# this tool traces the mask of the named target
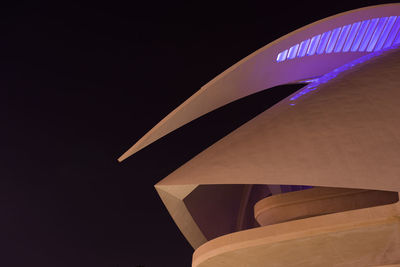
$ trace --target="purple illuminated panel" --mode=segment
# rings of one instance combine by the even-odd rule
[[[396,38],[393,43],[393,45],[395,45],[400,44],[400,32],[398,32]]]
[[[358,51],[362,52],[363,50],[364,52],[367,47],[369,42],[375,29],[379,19],[377,18],[373,19],[372,19],[369,25],[365,35],[358,50]]]
[[[337,43],[334,50],[335,53],[340,52],[342,52],[341,51],[346,40],[346,39],[351,27],[351,25],[350,24],[343,27],[338,39]]]
[[[367,48],[368,53],[369,52],[373,51],[374,48],[385,26],[388,19],[388,17],[384,17],[380,19],[379,20],[378,24],[375,30],[373,35],[372,36],[371,40]]]
[[[356,36],[352,46],[351,51],[353,52],[357,51],[361,43],[362,39],[364,36],[370,22],[370,20],[367,20],[362,22],[359,30]]]
[[[299,47],[299,44],[295,44],[297,45],[292,46],[289,50],[288,54],[287,59],[291,59],[295,58]]]
[[[393,45],[400,44],[400,16],[391,16],[389,17],[375,18],[368,20],[360,21],[340,27],[334,29],[312,37],[312,38],[305,40],[298,44],[296,44],[278,54],[276,61],[280,62],[298,57],[317,55],[328,54],[334,52],[370,52],[388,48]]]
[[[328,42],[331,32],[332,31],[328,31],[328,32],[323,33],[321,37],[321,39],[317,48],[317,54],[323,54],[326,46]]]
[[[316,51],[317,46],[319,42],[321,35],[316,35],[318,36],[315,36],[311,38],[311,42],[309,47],[307,51],[307,55],[314,55]]]
[[[384,43],[388,37],[389,33],[393,26],[395,22],[397,17],[395,16],[391,16],[388,20],[388,21],[385,26],[381,35],[375,47],[374,51],[377,51],[383,48]]]
[[[296,104],[296,100],[318,89],[320,89],[319,85],[323,84],[327,82],[341,74],[341,73],[367,61],[380,55],[385,51],[393,49],[398,49],[398,46],[392,46],[392,47],[375,52],[373,52],[359,58],[345,64],[322,76],[313,80],[313,81],[306,86],[300,91],[290,98],[290,105],[294,106]]]
[[[300,43],[300,48],[299,46],[298,55],[296,56],[300,57],[304,57],[308,48],[310,41],[310,39],[308,39]]]
[[[349,35],[343,48],[343,52],[348,52],[350,49],[351,45],[353,42],[360,26],[361,22],[357,22],[352,25]]]
[[[334,29],[331,36],[330,37],[328,44],[326,48],[326,53],[330,53],[332,52],[337,40],[339,36],[340,30],[341,32],[341,27]]]
[[[278,54],[276,61],[279,62],[284,61],[286,58],[288,50],[286,50]]]
[[[392,44],[400,28],[400,17],[397,17],[396,21],[393,26],[387,38],[383,47],[384,49],[390,47]]]

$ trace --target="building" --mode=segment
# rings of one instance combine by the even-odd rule
[[[400,106],[398,102],[400,95],[400,4],[388,4],[352,10],[316,22],[294,31],[265,46],[237,63],[208,83],[154,127],[118,160],[123,160],[149,144],[185,124],[219,107],[256,92],[278,85],[290,83],[309,83],[304,88],[288,97],[214,144],[155,185],[157,191],[180,230],[195,250],[192,265],[197,267],[242,266],[378,266],[400,264],[400,206],[399,202],[400,180]]]

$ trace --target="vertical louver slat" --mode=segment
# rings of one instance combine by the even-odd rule
[[[334,50],[335,53],[340,52],[342,52],[341,51],[346,40],[348,34],[350,30],[351,25],[350,24],[343,27],[338,39],[337,43]]]
[[[384,49],[390,47],[392,44],[400,28],[400,17],[397,17],[396,21],[393,26],[383,47]]]
[[[299,48],[298,55],[296,56],[300,57],[304,57],[309,46],[310,40],[311,39],[308,39],[302,42],[301,43]]]
[[[367,48],[368,44],[370,41],[373,33],[375,29],[379,19],[377,18],[373,19],[372,19],[369,25],[365,35],[358,50],[358,51],[363,52]]]
[[[368,53],[369,52],[373,51],[374,48],[387,22],[388,18],[389,17],[382,17],[384,18],[380,18],[376,28],[373,34],[370,42],[367,48]]]
[[[359,30],[352,45],[351,50],[353,52],[357,51],[365,34],[370,22],[370,20],[367,20],[362,22]]]
[[[317,48],[317,54],[323,54],[326,46],[328,42],[331,32],[332,31],[328,31],[328,32],[323,33],[321,37],[321,39]]]
[[[321,35],[317,35],[311,38],[311,40],[310,45],[307,51],[307,55],[310,56],[315,54],[317,46],[319,42]]]
[[[396,36],[395,41],[394,39],[393,45],[395,45],[400,44],[400,31],[399,31]]]
[[[339,36],[340,30],[341,32],[341,27],[334,29],[332,33],[326,48],[326,53],[330,53],[332,52],[335,45]]]
[[[352,44],[355,38],[357,32],[358,32],[361,22],[355,22],[357,23],[353,23],[353,24],[350,31],[349,35],[345,43],[343,48],[343,52],[347,52],[349,51]]]
[[[294,57],[296,56],[299,46],[299,44],[295,44],[297,45],[292,46],[289,50],[287,58],[290,59],[296,58]]]
[[[287,55],[288,50],[286,50],[284,51],[279,53],[276,60],[278,61],[276,62],[281,62],[285,60]]]
[[[396,16],[391,16],[388,20],[388,21],[385,26],[381,35],[375,47],[374,51],[376,51],[381,50],[385,42],[388,37],[389,33],[393,26],[395,22],[396,18]]]

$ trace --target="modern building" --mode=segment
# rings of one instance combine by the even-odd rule
[[[154,127],[118,160],[123,160],[156,140],[195,119],[217,108],[248,95],[279,85],[291,83],[308,83],[304,87],[248,122],[205,150],[155,185],[158,193],[180,230],[195,250],[192,267],[262,266],[371,266],[400,265],[400,147],[400,4],[388,4],[357,9],[326,18],[289,33],[253,53],[228,69],[203,87]]]

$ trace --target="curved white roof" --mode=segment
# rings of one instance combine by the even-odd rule
[[[293,83],[310,78],[318,77],[350,61],[372,52],[376,45],[384,47],[388,44],[378,37],[386,32],[388,36],[385,40],[392,38],[394,43],[396,40],[385,25],[392,24],[391,29],[398,31],[398,25],[394,17],[400,16],[400,4],[387,4],[357,9],[329,17],[305,26],[282,37],[263,47],[234,65],[208,83],[168,115],[147,133],[118,159],[121,161],[160,138],[187,123],[217,108],[248,95],[282,84]],[[344,41],[342,32],[346,32],[346,36],[353,36],[356,41],[358,33],[363,33],[362,23],[368,21],[364,35],[368,36],[366,49],[359,49],[342,52],[347,41]],[[287,60],[277,60],[278,55],[287,50],[287,54],[293,54],[293,47],[299,46],[296,53],[300,53],[300,47],[307,39],[311,39],[310,43],[315,43],[314,47],[309,44],[307,52],[312,56],[297,57]],[[320,40],[327,32],[331,33],[324,53],[318,53],[319,46],[314,40]],[[329,53],[329,39],[335,40],[335,44],[343,41],[339,53]],[[340,29],[337,38],[332,36],[335,29]],[[354,32],[354,37],[351,33],[353,26],[359,24]],[[361,39],[360,48],[364,44]],[[371,42],[376,44],[370,47]]]

